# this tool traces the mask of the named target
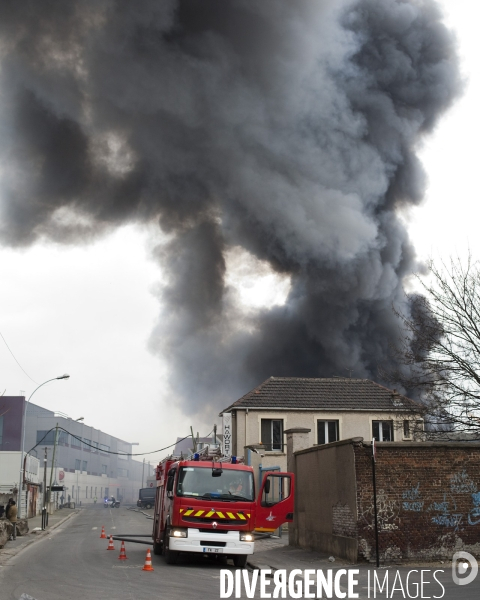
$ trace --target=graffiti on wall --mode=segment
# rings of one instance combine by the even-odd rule
[[[480,492],[477,491],[478,487],[475,481],[471,479],[467,472],[464,470],[454,474],[449,479],[449,489],[443,493],[443,499],[440,501],[432,501],[428,502],[428,498],[423,500],[419,481],[415,486],[408,488],[402,492],[402,510],[420,513],[425,512],[431,513],[431,521],[435,524],[446,527],[451,527],[456,533],[461,525],[475,525],[480,524]],[[456,497],[467,494],[471,494],[472,506],[468,513],[463,512],[459,509]]]
[[[397,526],[399,509],[397,502],[389,499],[386,492],[382,489],[377,494],[377,517],[378,527],[380,531],[389,531],[398,529],[398,524]],[[373,497],[372,499],[371,505],[362,512],[362,517],[367,524],[368,529],[374,529],[374,508]]]
[[[450,488],[453,493],[470,493],[477,492],[477,485],[468,475],[464,469],[461,473],[454,474],[450,478]]]
[[[469,512],[468,517],[468,523],[471,525],[476,525],[480,523],[480,492],[475,493],[471,493],[472,497],[473,507]]]
[[[420,498],[420,492],[419,488],[421,484],[418,482],[416,486],[408,489],[403,492],[402,497],[403,501],[402,504],[402,508],[407,511],[419,512],[423,511],[424,503]]]

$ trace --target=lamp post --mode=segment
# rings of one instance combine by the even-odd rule
[[[81,466],[82,455],[83,433],[84,417],[80,417],[80,418],[74,420],[78,422],[82,421],[82,429],[80,447],[80,468]],[[74,502],[76,502],[76,505],[79,505],[79,470],[76,470],[77,474],[76,481],[77,485],[76,492],[76,501],[74,497]]]
[[[18,518],[22,518],[21,499],[21,491],[23,487],[24,479],[24,465],[23,461],[25,440],[26,418],[28,407],[30,400],[34,394],[39,388],[48,383],[55,380],[66,379],[70,377],[67,373],[63,375],[59,376],[48,380],[39,385],[30,395],[25,405],[23,416],[22,439],[22,445],[20,461],[20,474],[19,485],[18,500],[19,498],[18,507]],[[45,489],[44,492],[45,495]]]

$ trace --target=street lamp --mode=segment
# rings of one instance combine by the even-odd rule
[[[30,395],[25,405],[23,416],[22,439],[22,444],[20,466],[20,476],[19,485],[18,500],[19,498],[18,507],[18,518],[22,518],[21,509],[21,490],[23,486],[24,472],[24,467],[23,460],[25,440],[26,416],[29,402],[34,393],[41,387],[46,384],[52,381],[56,380],[67,379],[70,377],[67,373],[63,375],[59,376],[48,380],[39,385]],[[44,492],[45,495],[45,489]]]
[[[84,418],[84,417],[80,417],[80,418],[74,420],[78,422],[82,421],[82,430],[80,446],[80,462],[81,464],[82,456],[83,432]],[[74,497],[74,502],[76,502],[76,504],[79,504],[79,473],[78,475],[79,470],[76,470],[77,474],[76,481],[77,485],[76,494],[76,501]]]

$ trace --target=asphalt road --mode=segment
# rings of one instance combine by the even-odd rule
[[[100,539],[101,528],[104,524],[108,534],[150,533],[152,521],[147,519],[142,514],[124,509],[105,509],[101,504],[86,508],[56,529],[48,536],[30,545],[0,568],[0,600],[19,600],[24,593],[38,600],[154,600],[160,598],[167,600],[207,600],[219,598],[220,578],[220,569],[235,570],[232,564],[227,565],[202,557],[181,561],[176,565],[166,565],[162,557],[152,555],[153,572],[142,571],[148,546],[131,543],[126,544],[127,561],[118,560],[121,542],[115,541],[115,551],[107,551],[108,540]]]
[[[152,555],[153,572],[142,571],[148,546],[131,543],[126,544],[127,561],[118,560],[121,542],[115,541],[115,551],[107,551],[108,540],[100,539],[101,526],[105,526],[107,534],[149,534],[152,521],[145,518],[143,514],[125,509],[106,509],[101,505],[86,508],[44,537],[36,541],[0,566],[0,600],[16,600],[32,598],[36,600],[177,600],[216,600],[220,598],[220,570],[227,569],[233,574],[237,571],[231,563],[222,563],[206,557],[185,556],[175,565],[166,565],[162,557]],[[388,570],[389,592],[373,589],[373,568],[366,565],[349,567],[359,569],[357,590],[360,600],[368,598],[443,598],[447,600],[471,600],[480,598],[480,574],[471,585],[459,586],[452,582],[451,565],[446,563],[443,573],[437,572],[438,579],[442,582],[443,588],[432,577],[433,568],[424,566],[394,567],[379,570],[378,575],[382,583]],[[348,569],[348,565],[315,564],[306,556],[296,564],[289,564],[287,568],[316,569],[332,568],[334,573],[340,568]],[[263,553],[259,544],[257,557],[267,565],[268,552]],[[430,583],[425,585],[423,592],[414,585],[422,578]],[[397,569],[405,589],[401,590],[401,582],[394,585]],[[410,577],[410,588],[407,590],[408,572],[415,570]],[[254,598],[260,598],[260,588],[258,584]],[[347,592],[344,576],[341,593]],[[247,598],[243,586],[240,598]],[[431,569],[422,575],[420,570]],[[274,591],[270,585],[268,591]]]

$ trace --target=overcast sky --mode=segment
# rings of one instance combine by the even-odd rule
[[[27,375],[21,370],[0,338],[0,385],[7,395],[30,394],[43,381],[67,372],[71,380],[53,382],[37,391],[31,400],[49,409],[64,412],[74,419],[85,417],[85,423],[131,442],[140,442],[139,451],[148,451],[163,447],[188,434],[190,425],[202,435],[209,434],[213,425],[213,414],[202,420],[180,413],[175,407],[175,399],[165,383],[166,366],[148,350],[149,337],[159,319],[169,319],[168,313],[163,315],[152,290],[162,285],[162,273],[150,257],[152,248],[162,240],[154,229],[127,226],[92,244],[76,247],[53,244],[38,244],[24,250],[0,249],[0,330]],[[478,156],[480,88],[478,61],[480,42],[471,0],[443,0],[448,23],[457,33],[467,91],[442,121],[436,133],[421,150],[421,158],[428,172],[429,186],[424,204],[405,216],[415,246],[420,256],[446,257],[451,253],[465,254],[469,245],[476,256],[480,254],[476,208],[478,201]],[[288,282],[268,272],[255,281],[249,278],[249,260],[239,261],[230,265],[230,283],[235,285],[242,300],[250,305],[282,303],[288,290]],[[236,398],[225,397],[225,407]]]

